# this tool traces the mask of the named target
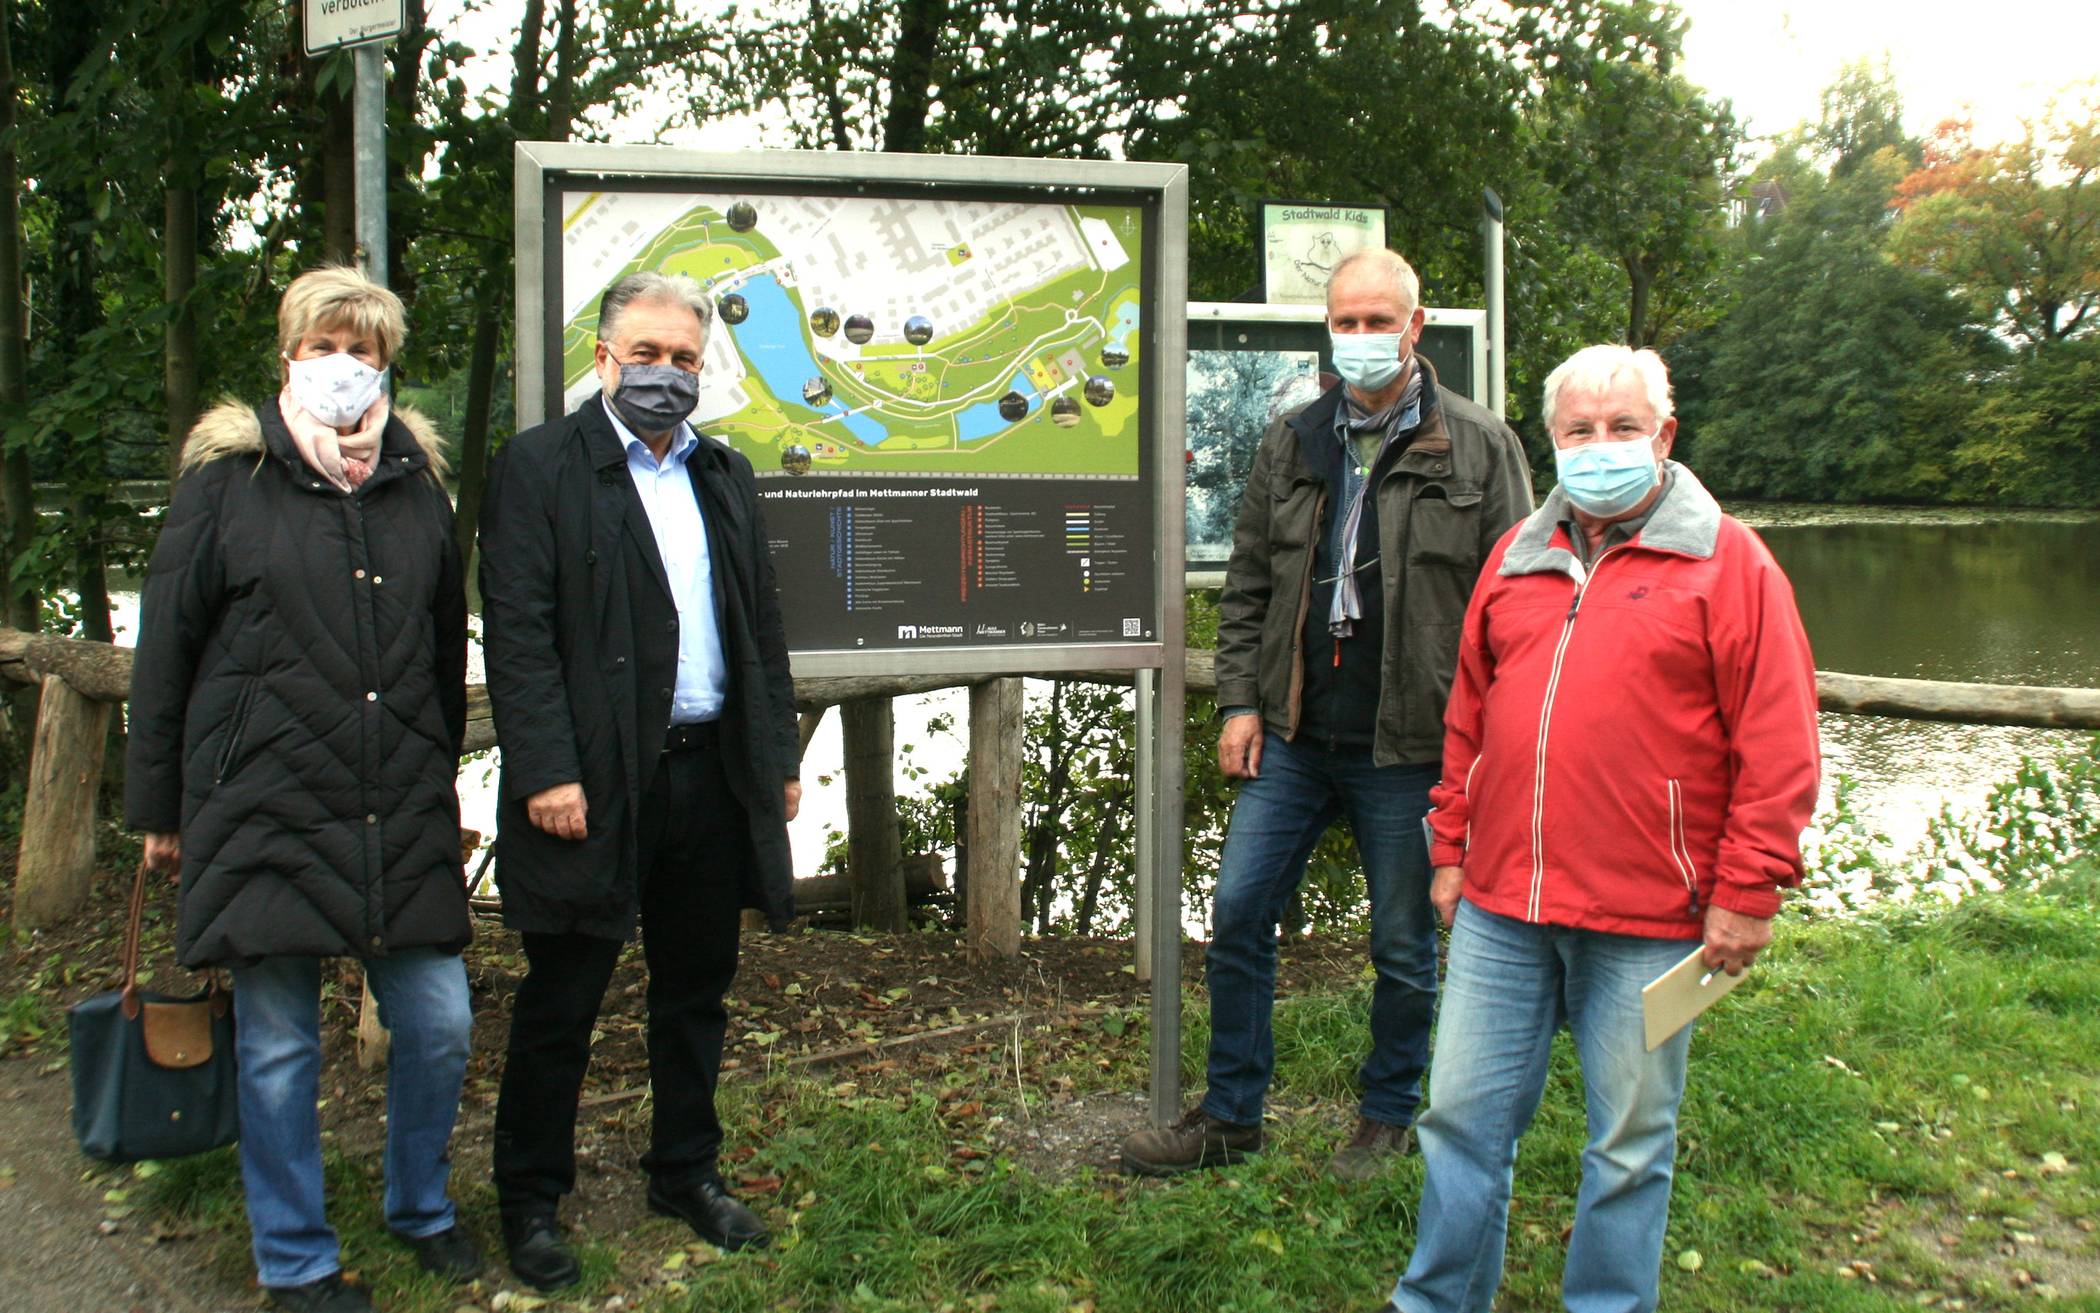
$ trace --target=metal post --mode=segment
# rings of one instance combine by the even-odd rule
[[[1484,291],[1490,359],[1488,406],[1498,416],[1506,416],[1507,353],[1504,326],[1504,233],[1502,201],[1492,188],[1483,188]]]
[[[1177,770],[1159,770],[1161,763],[1180,763],[1182,752],[1185,671],[1169,666],[1160,670],[1142,669],[1136,671],[1138,823],[1136,833],[1137,884],[1142,921],[1138,932],[1141,976],[1149,965],[1151,1036],[1150,1109],[1154,1125],[1165,1127],[1180,1113],[1181,994],[1180,981],[1181,934],[1180,911],[1183,795]]]
[[[368,276],[383,285],[389,282],[386,202],[385,89],[384,42],[372,42],[354,48],[353,127],[356,234],[361,262]]]
[[[1158,861],[1156,799],[1157,758],[1155,697],[1157,673],[1147,667],[1135,673],[1135,714],[1134,811],[1136,820],[1134,839],[1135,864],[1134,881],[1135,906],[1134,929],[1135,973],[1140,983],[1153,980],[1153,953],[1152,930],[1155,914],[1155,873]]]
[[[1184,801],[1181,769],[1185,723],[1186,662],[1176,661],[1159,671],[1153,742],[1159,782],[1155,798],[1156,825],[1151,933],[1153,971],[1150,993],[1153,1034],[1151,1054],[1151,1113],[1155,1126],[1165,1127],[1179,1114],[1181,1099],[1181,902]],[[1180,613],[1178,596],[1170,609],[1177,619]],[[1179,634],[1168,650],[1180,653]]]

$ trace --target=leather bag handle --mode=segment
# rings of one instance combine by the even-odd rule
[[[135,1020],[142,1014],[142,1005],[137,986],[137,976],[141,947],[143,911],[147,886],[148,868],[142,859],[136,871],[130,896],[122,960],[123,980],[121,991],[121,1011],[127,1018]],[[216,968],[205,971],[208,985],[210,1005],[214,1016],[223,1016],[231,1004]]]

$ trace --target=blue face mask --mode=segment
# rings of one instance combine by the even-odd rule
[[[1331,353],[1337,371],[1344,381],[1362,392],[1375,392],[1392,383],[1399,375],[1404,363],[1398,352],[1403,334],[1395,333],[1331,333]]]
[[[1632,510],[1661,480],[1651,436],[1631,440],[1596,442],[1556,450],[1556,464],[1560,485],[1576,508],[1600,520],[1615,517]]]

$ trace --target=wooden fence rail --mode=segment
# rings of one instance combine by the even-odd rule
[[[91,816],[100,780],[108,707],[128,696],[133,650],[120,646],[0,627],[0,679],[41,686],[41,697],[16,885],[16,920],[25,927],[48,925],[69,917],[86,902],[93,865]],[[1825,711],[1930,721],[2100,731],[2100,689],[2051,688],[1928,681],[1818,672],[1819,704]],[[973,688],[972,736],[987,721],[986,707],[1014,701],[996,694],[1002,681],[978,674],[897,677],[798,678],[794,684],[805,744],[825,708],[862,698],[906,696],[959,686]],[[497,744],[485,686],[470,686],[466,750],[479,751]],[[973,815],[973,836],[980,823],[992,852],[1003,846],[993,840],[1018,835],[1018,780],[1000,790],[1012,816]],[[1215,693],[1215,653],[1193,649],[1186,654],[1189,692]],[[984,755],[988,763],[1019,755],[1010,738],[1019,726],[1019,706],[1012,706],[994,732],[1004,745]],[[1055,678],[1130,684],[1130,671],[1061,672]],[[994,943],[1009,935],[972,926]]]

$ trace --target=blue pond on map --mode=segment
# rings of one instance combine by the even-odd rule
[[[742,323],[728,326],[742,354],[757,372],[769,392],[786,407],[810,409],[799,400],[804,382],[820,373],[818,362],[810,351],[802,317],[791,297],[772,274],[760,274],[737,286],[750,305],[750,316]],[[1013,426],[999,413],[997,396],[954,414],[959,441],[967,443],[990,437]],[[891,435],[875,415],[849,412],[836,403],[815,411],[840,424],[860,443],[871,448],[880,445]],[[1016,371],[1008,386],[1028,397],[1032,414],[1042,401],[1024,371]]]

